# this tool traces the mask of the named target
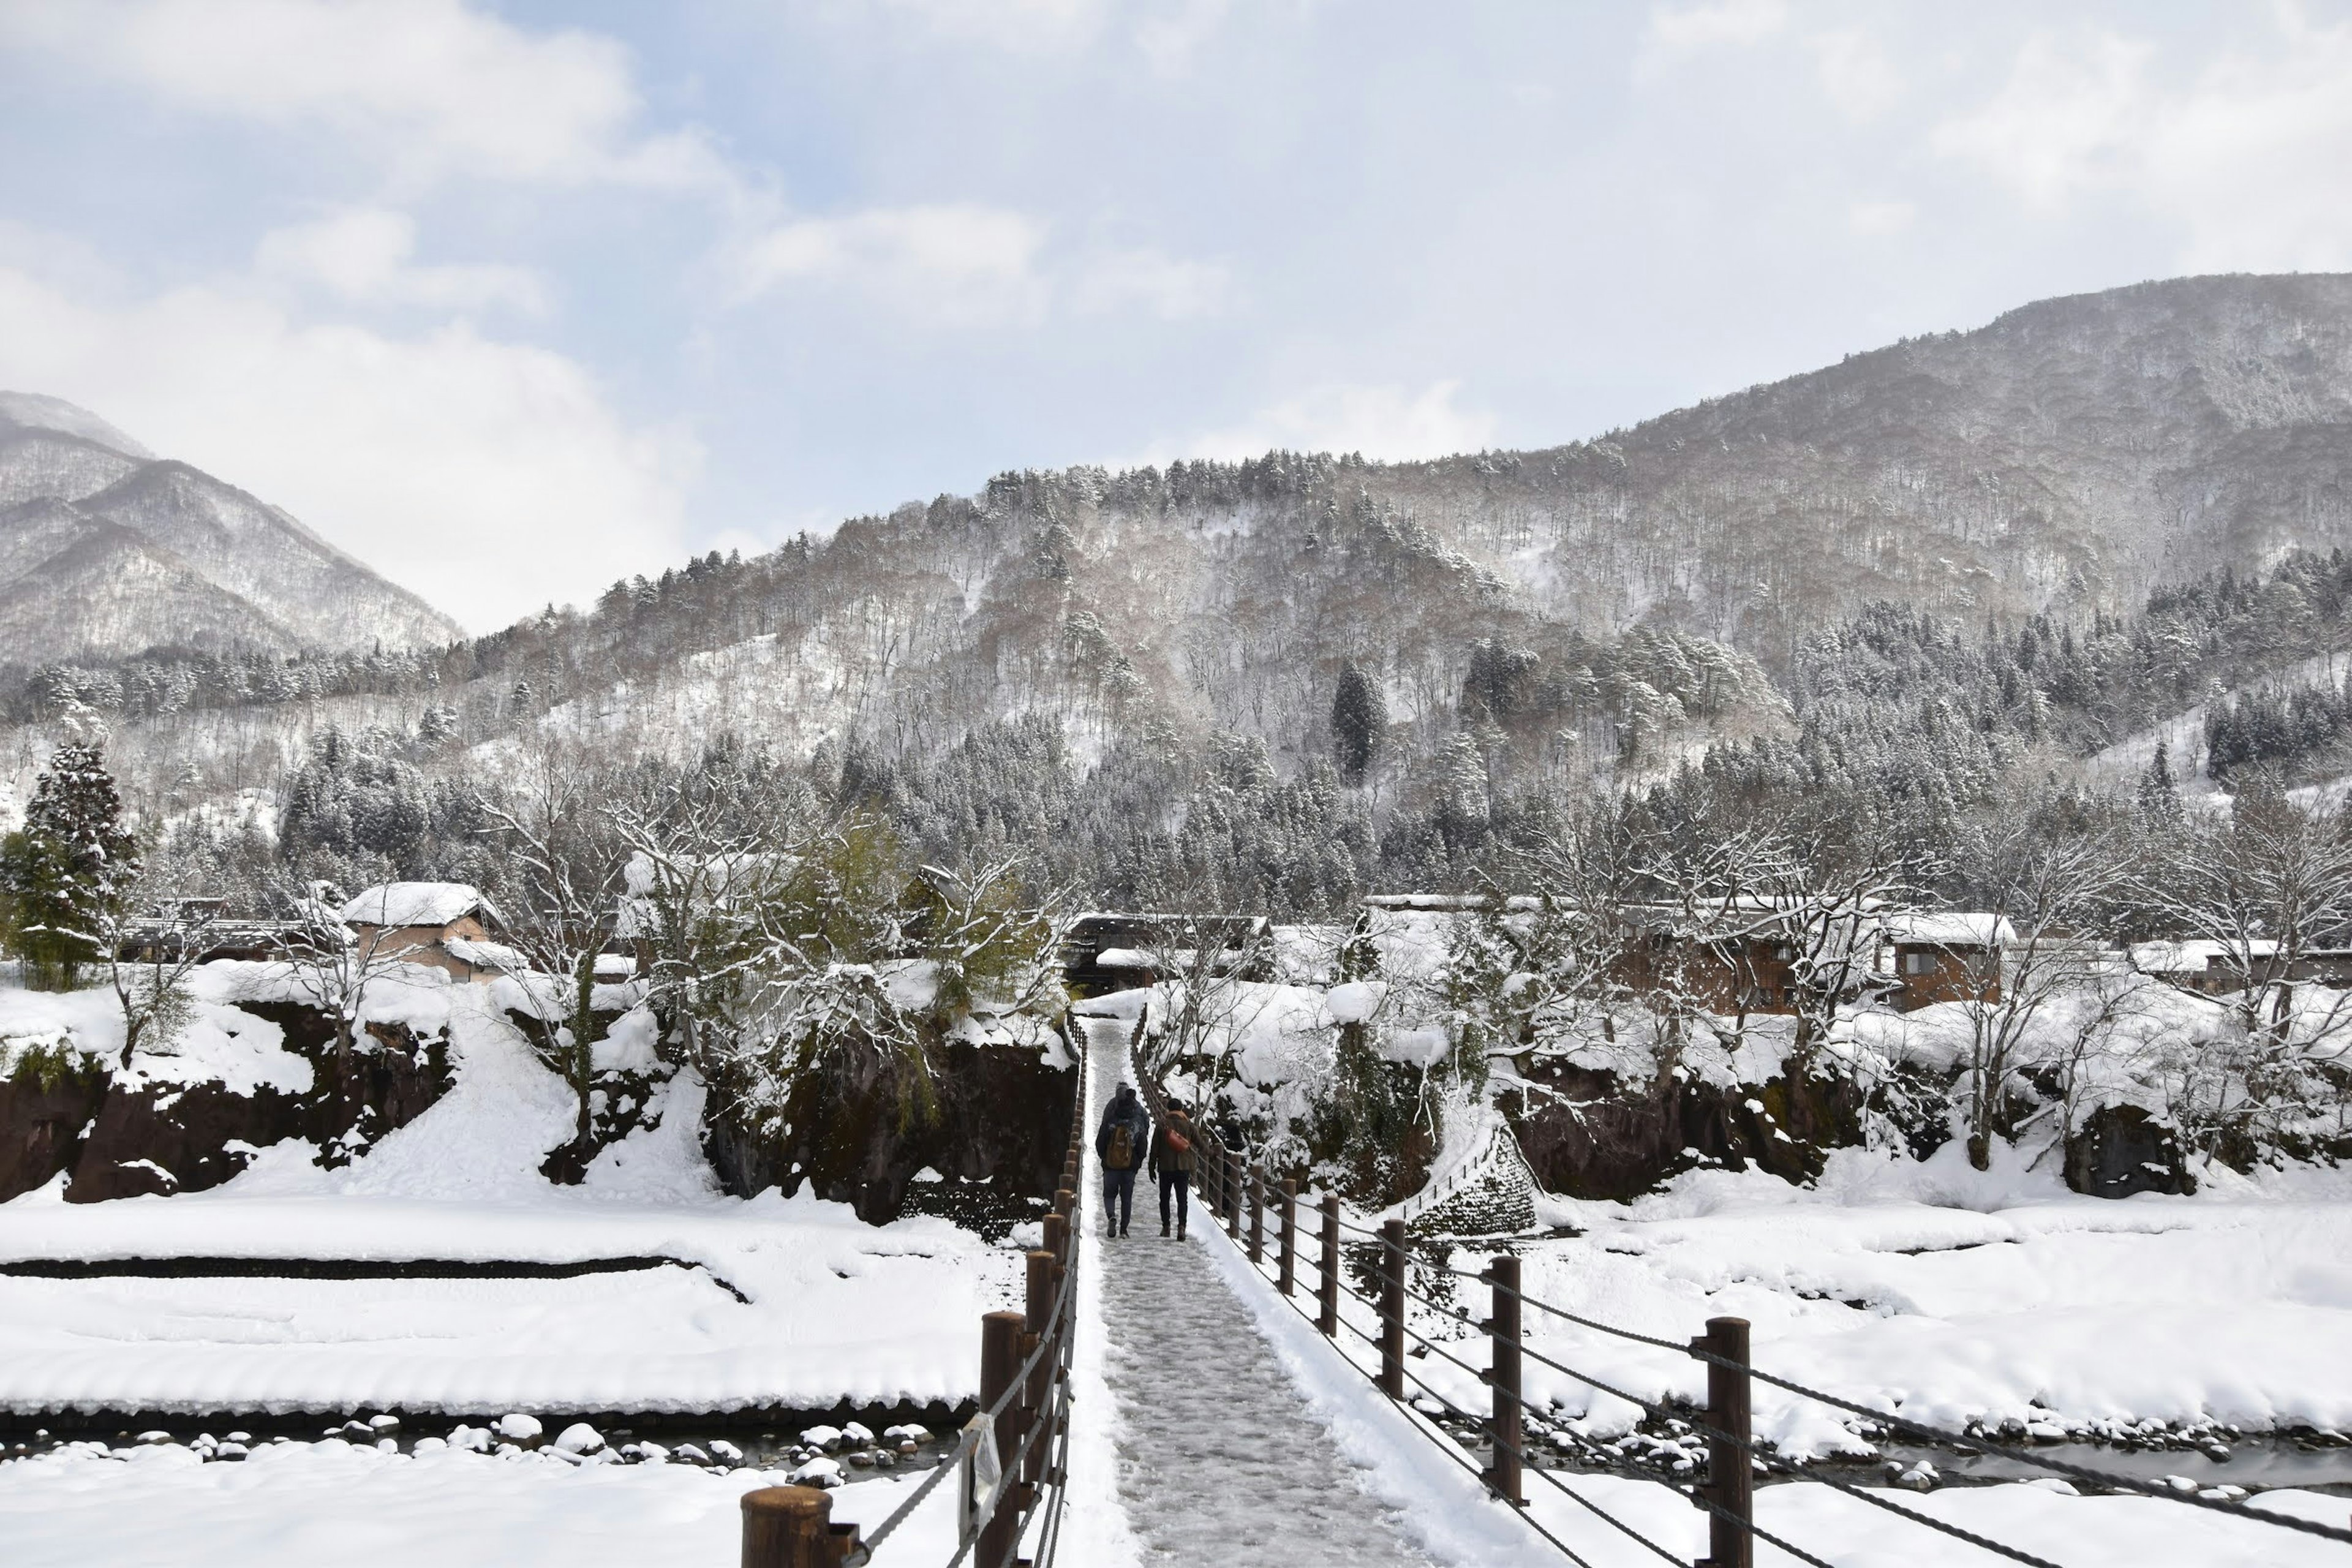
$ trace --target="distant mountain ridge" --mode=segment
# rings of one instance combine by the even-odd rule
[[[0,661],[23,667],[56,660],[120,658],[153,647],[319,649],[440,644],[462,635],[455,622],[320,537],[286,512],[181,461],[161,459],[96,416],[54,397],[0,392]]]

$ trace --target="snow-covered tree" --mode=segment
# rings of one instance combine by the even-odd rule
[[[76,737],[59,743],[40,776],[21,828],[0,844],[0,884],[8,894],[12,943],[25,963],[27,978],[34,986],[70,990],[89,966],[108,960],[107,935],[120,920],[141,867],[135,837],[124,821],[121,799],[99,741]]]

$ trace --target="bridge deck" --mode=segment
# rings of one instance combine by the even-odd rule
[[[1118,1492],[1146,1563],[1223,1568],[1423,1565],[1431,1561],[1402,1539],[1392,1516],[1369,1493],[1281,1369],[1247,1313],[1200,1248],[1220,1243],[1202,1233],[1214,1223],[1197,1211],[1191,1241],[1160,1240],[1155,1192],[1140,1172],[1130,1239],[1094,1241],[1101,1276],[1107,1377],[1118,1407]],[[1126,1072],[1127,1023],[1085,1019],[1093,1068],[1094,1119]]]

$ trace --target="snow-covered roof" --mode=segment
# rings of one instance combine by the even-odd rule
[[[495,922],[500,920],[495,906],[473,885],[449,882],[395,882],[367,889],[347,902],[340,912],[344,922],[387,928],[426,926],[446,926],[478,911]]]
[[[2252,939],[2242,944],[2200,939],[2175,942],[2158,941],[2136,944],[2131,950],[2132,965],[2144,973],[2204,973],[2216,961],[2229,963],[2273,958],[2279,950],[2276,941]]]
[[[1888,939],[1897,943],[1928,945],[1949,948],[2005,946],[2017,941],[2013,924],[2001,915],[1981,912],[1946,911],[1942,912],[1907,912],[1886,915],[1884,923]]]
[[[452,938],[444,944],[450,955],[478,969],[490,969],[511,974],[525,973],[530,967],[525,956],[512,947],[500,943]]]
[[[1095,955],[1095,965],[1108,969],[1157,970],[1165,963],[1181,968],[1192,956],[1188,952],[1168,954],[1157,959],[1149,952],[1135,949],[1114,947],[1102,950]]]

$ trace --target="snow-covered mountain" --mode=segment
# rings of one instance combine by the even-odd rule
[[[439,644],[460,635],[452,620],[329,543],[284,511],[183,462],[161,459],[96,416],[54,397],[0,392],[0,648],[6,662],[26,667],[52,660],[120,658],[158,647],[297,649]]]

